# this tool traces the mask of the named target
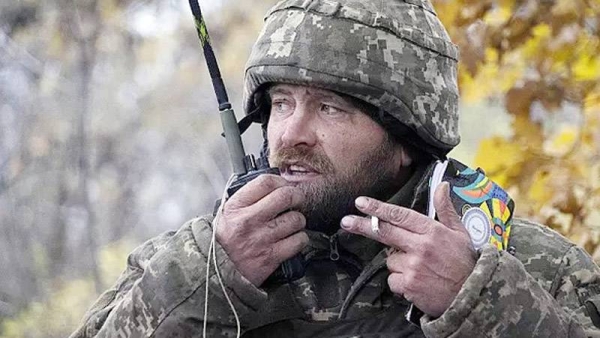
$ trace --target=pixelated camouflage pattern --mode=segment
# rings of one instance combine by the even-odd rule
[[[311,243],[303,253],[309,260],[307,275],[294,283],[257,289],[239,274],[222,248],[218,245],[218,259],[226,286],[240,315],[244,337],[599,337],[600,332],[592,323],[600,318],[596,306],[600,299],[599,269],[585,252],[548,228],[516,218],[510,244],[516,248],[515,257],[487,246],[483,251],[472,274],[449,309],[439,319],[421,317],[421,327],[406,321],[405,317],[409,304],[401,297],[392,294],[387,286],[386,249],[376,242],[340,230],[337,236],[338,247],[346,265],[330,259],[330,240],[321,234],[310,233]],[[206,254],[210,240],[210,217],[190,221],[176,233],[168,233],[145,243],[130,255],[127,268],[113,288],[106,291],[88,312],[82,325],[71,337],[202,337]],[[235,321],[213,274],[211,273],[208,323],[209,337],[235,337]],[[346,266],[361,266],[358,277]]]
[[[254,95],[262,84],[274,82],[281,82],[314,86],[332,90],[356,97],[383,109],[414,130],[420,138],[428,144],[446,153],[459,143],[457,67],[458,53],[428,0],[400,0],[378,1],[346,0],[340,1],[318,0],[289,0],[281,2],[270,11],[266,18],[266,23],[253,49],[246,68],[244,97],[246,113],[254,111],[256,107]]]
[[[595,305],[600,299],[600,276],[598,267],[584,250],[569,242],[553,230],[525,220],[516,219],[509,244],[517,250],[514,256],[490,246],[485,247],[479,259],[476,267],[449,309],[440,318],[433,320],[424,316],[421,321],[422,327],[427,336],[436,337],[600,337],[600,331],[592,322],[592,318],[598,319],[598,309]]]

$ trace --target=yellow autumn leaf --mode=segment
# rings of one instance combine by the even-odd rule
[[[488,64],[495,64],[498,62],[499,58],[499,54],[497,50],[492,48],[486,48],[485,53],[485,63]]]
[[[549,155],[558,157],[559,156],[563,156],[573,149],[574,146],[578,139],[579,133],[578,127],[570,126],[564,126],[561,131],[557,133],[554,137],[547,140],[544,145],[544,152]]]
[[[548,172],[544,170],[540,170],[535,173],[530,187],[527,195],[529,199],[536,202],[540,205],[544,205],[550,201],[553,195],[552,191],[548,184],[550,176]]]
[[[528,61],[524,59],[520,53],[513,52],[504,54],[503,59],[503,64],[499,71],[502,75],[497,78],[498,82],[498,88],[501,93],[506,93],[518,83],[522,81],[523,74],[527,71],[527,69],[530,65]]]
[[[460,78],[461,92],[461,98],[464,102],[471,103],[479,102],[485,98],[497,96],[499,93],[499,89],[502,85],[503,77],[499,76],[499,66],[498,64],[499,54],[497,50],[488,47],[485,52],[484,64],[479,68],[479,72],[475,77],[471,77],[465,70],[459,74]]]
[[[591,92],[585,97],[584,104],[584,110],[587,112],[592,112],[596,114],[600,115],[600,91],[593,91],[595,92]]]
[[[572,70],[576,81],[597,81],[600,77],[600,59],[597,55],[581,54],[577,60],[574,64]]]
[[[542,39],[545,38],[550,37],[552,31],[551,27],[547,24],[539,24],[534,27],[532,31],[534,37]]]
[[[532,122],[529,115],[516,115],[512,125],[516,136],[520,139],[531,149],[541,150],[543,144],[544,138],[543,130],[542,126],[538,123]]]
[[[557,73],[565,73],[567,70],[567,64],[570,68],[573,57],[573,45],[565,43],[553,49],[552,52],[551,58],[547,58],[545,59],[552,63],[550,71]]]
[[[512,15],[512,6],[499,6],[494,8],[494,9],[490,11],[484,16],[483,21],[488,25],[497,27],[502,25],[506,23],[510,19]]]
[[[521,147],[517,144],[509,141],[501,137],[496,136],[491,138],[486,139],[481,142],[474,161],[475,165],[484,169],[490,178],[500,185],[507,185],[508,175],[507,176],[508,171],[513,169],[519,165],[523,158]]]
[[[433,1],[438,16],[442,22],[448,29],[450,31],[455,27],[454,22],[458,16],[462,7],[455,2],[445,1]]]
[[[532,37],[527,40],[524,45],[522,49],[524,58],[531,59],[540,54],[540,51],[544,51],[543,50],[547,44],[547,40],[551,35],[552,31],[550,26],[546,24],[540,24],[535,26],[532,30]]]
[[[578,4],[579,1],[571,0],[559,0],[555,2],[555,4],[552,9],[552,14],[556,16],[572,13],[576,13],[579,11]]]
[[[466,103],[474,103],[479,102],[486,97],[484,91],[480,90],[481,86],[475,78],[471,76],[468,72],[459,72],[459,81],[461,96],[462,101]]]

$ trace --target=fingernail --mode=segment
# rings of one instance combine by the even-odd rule
[[[357,206],[359,208],[366,208],[368,204],[368,202],[367,198],[364,197],[360,197],[355,200],[356,207]]]
[[[354,223],[354,216],[344,216],[346,217],[342,218],[341,223],[342,228],[347,229],[353,228],[352,227]]]

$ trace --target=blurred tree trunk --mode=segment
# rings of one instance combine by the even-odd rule
[[[141,118],[142,114],[138,112],[133,114],[134,118],[122,127],[116,137],[112,140],[106,140],[110,144],[104,147],[108,163],[114,164],[117,174],[120,189],[118,198],[115,202],[114,211],[111,215],[107,241],[109,242],[115,242],[124,238],[140,218],[137,214],[135,185],[139,179],[132,169],[132,163],[127,160],[120,160],[120,156],[116,152],[117,144],[137,133],[141,128],[142,123]],[[136,46],[136,39],[131,33],[126,31],[123,38],[124,60],[125,68],[128,72],[125,78],[129,79],[134,77],[137,69]],[[129,109],[139,110],[139,106],[137,105]]]
[[[76,191],[77,205],[83,209],[83,220],[86,227],[86,238],[88,253],[90,261],[90,267],[97,292],[101,292],[103,288],[102,281],[99,271],[97,254],[99,245],[97,241],[96,216],[90,200],[90,181],[92,176],[89,156],[91,152],[90,140],[91,128],[91,86],[93,78],[93,74],[97,53],[96,43],[101,30],[101,21],[97,0],[92,0],[83,3],[72,1],[70,14],[71,18],[70,22],[78,53],[77,67],[79,76],[77,88],[78,90],[76,104],[76,131],[70,140],[77,150],[73,153],[74,161],[70,163],[77,163],[78,180]]]
[[[66,180],[67,173],[66,162],[67,156],[64,154],[59,164],[60,169],[58,171],[55,179],[58,185],[55,206],[55,215],[53,223],[54,227],[52,231],[50,244],[48,248],[49,264],[49,275],[51,279],[60,278],[63,274],[65,265],[67,258],[67,223],[68,221],[65,216],[64,208],[68,202],[68,186]]]
[[[33,125],[36,113],[34,105],[35,92],[32,87],[35,72],[19,61],[15,60],[14,56],[23,54],[6,33],[0,31],[0,53],[4,53],[0,59],[0,65],[9,65],[0,80],[0,112],[2,119],[0,138],[0,270],[5,273],[0,274],[0,315],[10,314],[14,310],[20,308],[39,295],[39,280],[36,275],[35,254],[33,245],[35,229],[30,217],[31,213],[30,204],[38,197],[32,177],[36,171],[31,164],[34,160],[30,152],[29,139],[34,132]]]

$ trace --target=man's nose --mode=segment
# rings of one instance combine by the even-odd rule
[[[305,105],[296,105],[294,112],[286,121],[285,129],[281,139],[285,147],[292,147],[300,145],[313,146],[315,145],[316,141],[315,122],[314,115]]]

